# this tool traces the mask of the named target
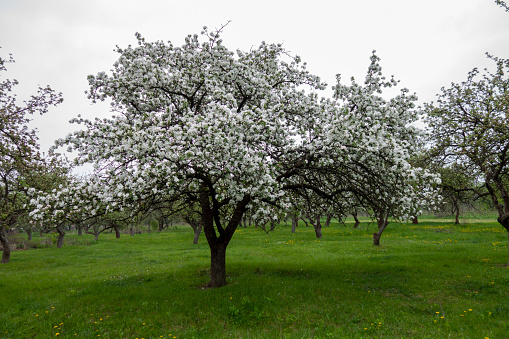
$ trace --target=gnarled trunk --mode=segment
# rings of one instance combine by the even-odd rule
[[[380,239],[383,232],[387,226],[388,224],[388,219],[390,211],[390,209],[388,209],[384,212],[380,211],[380,212],[376,214],[377,219],[378,231],[379,232],[373,233],[373,245],[377,246],[380,245]]]
[[[355,221],[355,223],[353,227],[354,228],[358,228],[358,227],[360,223],[360,222],[357,216],[357,212],[353,212],[352,215]]]
[[[0,242],[2,245],[2,258],[0,263],[8,263],[10,260],[10,255],[11,251],[9,242],[7,238],[6,232],[4,227],[0,226]]]
[[[316,221],[313,223],[312,221],[311,223],[314,228],[315,232],[316,238],[322,238],[322,226],[320,220],[321,216],[320,215],[316,217]]]
[[[194,228],[194,233],[193,244],[198,244],[200,233],[201,235],[202,227],[203,223],[199,223],[199,226],[198,224],[195,230]]]
[[[57,243],[57,248],[62,248],[64,241],[64,239],[65,233],[61,227],[60,226],[56,228],[57,234],[58,232]]]

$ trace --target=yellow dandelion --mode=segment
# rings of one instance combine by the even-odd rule
[[[436,313],[437,314],[439,314],[438,310]]]
[[[39,314],[34,315],[37,317],[38,315]]]
[[[467,310],[470,311],[472,311],[472,309]]]
[[[58,333],[55,333],[56,337],[57,336],[61,333],[56,332]]]

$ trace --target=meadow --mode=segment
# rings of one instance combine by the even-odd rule
[[[507,266],[507,233],[496,221],[472,219],[460,225],[424,217],[419,225],[391,223],[383,234],[380,247],[372,247],[372,234],[377,226],[365,219],[357,230],[349,224],[333,224],[323,230],[323,239],[315,239],[314,230],[301,225],[293,235],[290,226],[281,225],[269,234],[254,228],[238,228],[227,250],[227,286],[217,289],[202,288],[208,282],[209,250],[203,234],[197,246],[192,244],[193,234],[190,227],[181,225],[171,229],[115,239],[114,234],[101,234],[97,243],[92,235],[68,234],[64,248],[47,247],[13,252],[10,264],[0,265],[0,338],[224,338],[494,338],[506,338],[509,332],[509,270]],[[35,242],[46,240],[34,237]]]

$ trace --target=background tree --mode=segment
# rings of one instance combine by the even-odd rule
[[[429,125],[434,144],[434,151],[442,156],[444,163],[455,164],[472,167],[482,179],[498,215],[497,221],[507,230],[509,243],[509,94],[509,60],[500,59],[496,57],[488,56],[496,63],[496,70],[493,74],[487,70],[481,76],[476,68],[468,74],[467,80],[459,84],[453,83],[449,89],[444,88],[438,98],[437,103],[431,103],[426,106],[428,115],[426,120]]]
[[[43,174],[49,172],[49,168],[54,164],[53,160],[43,158],[39,151],[39,145],[35,130],[29,128],[30,116],[35,113],[45,114],[50,106],[56,105],[62,101],[61,94],[57,94],[50,87],[39,88],[38,93],[25,102],[20,107],[17,103],[16,95],[12,93],[13,88],[19,83],[15,80],[6,79],[0,82],[0,240],[3,250],[1,263],[7,263],[10,259],[10,249],[7,237],[7,230],[15,225],[18,218],[22,215],[28,213],[27,206],[27,191],[31,188],[46,189],[48,184]],[[13,61],[12,57],[6,60],[0,57],[0,72],[6,71],[6,64]]]

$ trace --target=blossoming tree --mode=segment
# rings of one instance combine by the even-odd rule
[[[45,114],[50,106],[59,104],[62,100],[61,94],[55,93],[50,87],[40,88],[37,94],[33,96],[22,105],[18,105],[16,96],[12,92],[13,88],[19,83],[15,80],[6,80],[0,81],[0,239],[3,249],[1,263],[7,263],[10,259],[10,248],[6,233],[9,228],[14,226],[19,217],[29,212],[26,207],[27,199],[27,191],[31,188],[42,190],[51,186],[54,178],[50,170],[57,163],[56,159],[44,159],[40,153],[38,141],[35,130],[29,128],[30,115],[36,113]],[[6,71],[6,64],[13,61],[12,57],[6,60],[0,57],[0,72]]]
[[[450,168],[460,165],[468,167],[474,177],[482,177],[482,182],[486,188],[498,215],[497,221],[507,230],[509,238],[509,76],[509,60],[490,56],[496,64],[496,70],[493,74],[487,70],[481,77],[477,68],[468,73],[466,81],[459,84],[452,83],[450,88],[442,90],[436,103],[427,104],[428,115],[427,119],[433,139],[435,154],[440,157],[442,163]],[[472,179],[473,184],[477,183]]]
[[[36,218],[50,215],[57,218],[72,211],[96,215],[126,208],[134,212],[142,205],[165,203],[188,204],[190,209],[197,208],[211,253],[210,287],[224,286],[226,282],[225,258],[227,246],[246,211],[261,224],[278,218],[279,210],[291,207],[288,192],[304,197],[316,196],[309,201],[336,201],[340,209],[349,207],[339,198],[353,195],[359,199],[376,199],[400,204],[403,212],[413,199],[408,178],[413,179],[415,174],[407,164],[406,139],[376,121],[379,109],[365,110],[371,120],[359,120],[354,111],[337,100],[320,100],[317,91],[324,88],[318,77],[308,73],[300,58],[291,56],[280,45],[263,43],[252,51],[234,53],[224,47],[220,38],[220,30],[213,32],[204,29],[205,42],[201,42],[198,35],[188,36],[181,48],[162,42],[147,42],[138,34],[138,46],[117,50],[120,56],[110,74],[102,73],[89,77],[90,88],[89,97],[93,101],[110,99],[116,115],[110,118],[91,121],[80,118],[73,120],[85,127],[57,143],[78,152],[77,164],[94,163],[95,171],[92,176],[55,194],[33,200],[39,206],[31,215]],[[383,183],[392,179],[390,173],[398,173],[396,185],[403,185],[406,198],[392,201]],[[388,158],[392,167],[381,171]],[[364,186],[368,177],[372,179],[371,186]],[[369,86],[381,81],[374,77]],[[361,101],[365,93],[357,93]]]

